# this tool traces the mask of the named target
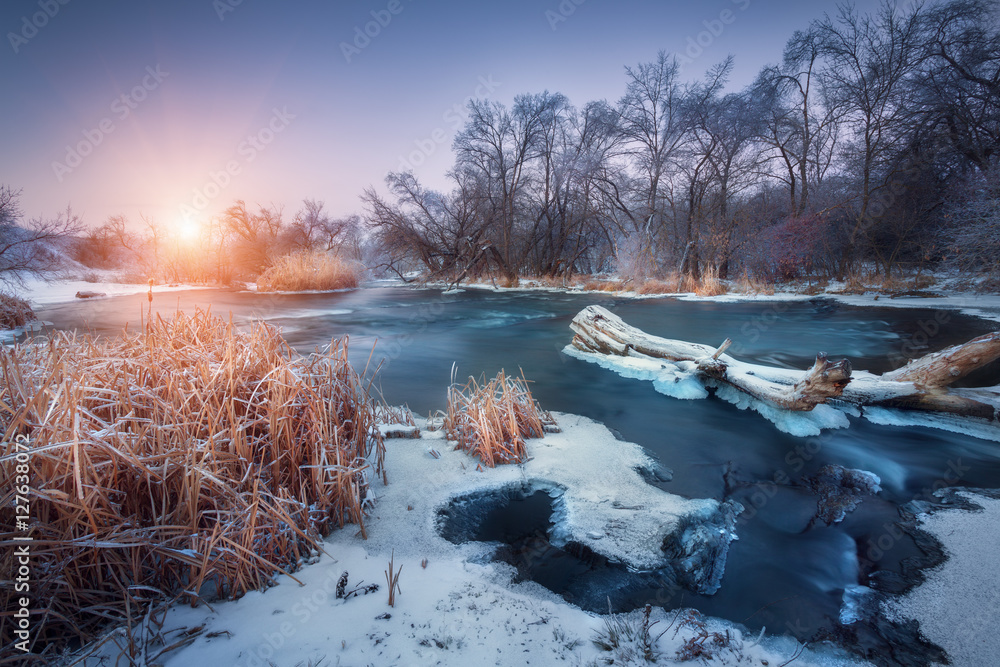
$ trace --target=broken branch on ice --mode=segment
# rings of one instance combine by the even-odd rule
[[[631,326],[603,307],[589,306],[579,313],[569,325],[576,334],[571,345],[589,360],[623,357],[670,362],[674,382],[695,378],[706,387],[728,385],[750,397],[787,411],[808,412],[832,399],[860,407],[888,407],[954,415],[986,421],[996,427],[1000,410],[1000,387],[972,389],[951,389],[949,384],[1000,357],[1000,332],[995,332],[912,361],[902,368],[879,376],[863,371],[854,372],[848,359],[831,362],[825,353],[819,353],[813,366],[808,371],[797,371],[746,363],[724,354],[731,342],[728,338],[718,349],[702,344],[657,337]]]

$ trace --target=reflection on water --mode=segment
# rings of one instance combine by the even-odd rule
[[[282,328],[288,341],[304,354],[336,337],[350,335],[352,360],[358,368],[381,366],[376,382],[388,403],[405,403],[422,415],[443,408],[453,362],[461,377],[522,369],[539,401],[547,409],[581,414],[604,423],[627,440],[639,443],[674,473],[672,481],[656,483],[664,489],[687,496],[721,498],[728,492],[749,509],[738,525],[739,540],[732,545],[722,589],[712,597],[689,594],[672,601],[757,628],[791,632],[804,638],[837,620],[843,591],[873,569],[898,569],[902,559],[917,553],[912,540],[892,529],[899,505],[926,496],[946,478],[965,486],[1000,487],[1000,465],[995,444],[931,429],[884,427],[853,418],[850,428],[807,439],[782,434],[761,417],[718,400],[679,401],[657,394],[650,383],[629,380],[560,353],[571,338],[569,320],[586,305],[597,303],[610,308],[630,324],[659,335],[716,345],[732,337],[734,356],[761,363],[806,369],[819,351],[851,359],[854,368],[881,372],[896,366],[917,343],[935,350],[992,330],[989,324],[956,313],[936,314],[940,330],[928,338],[927,323],[935,320],[935,311],[847,307],[828,300],[778,303],[721,304],[660,299],[636,301],[601,295],[469,291],[447,295],[433,289],[377,288],[326,294],[266,295],[232,291],[196,291],[157,296],[152,309],[166,318],[178,307],[190,311],[199,305],[241,323],[262,318]],[[883,491],[837,525],[807,528],[816,498],[805,490],[768,483],[810,475],[828,463],[863,469],[881,476]],[[38,314],[59,328],[78,328],[114,336],[127,323],[136,328],[146,305],[145,294],[46,307]],[[975,378],[980,382],[1000,383],[998,364]]]

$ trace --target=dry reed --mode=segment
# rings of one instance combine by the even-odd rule
[[[458,447],[477,456],[490,468],[498,464],[521,463],[526,459],[525,438],[544,437],[545,428],[553,429],[555,421],[533,398],[524,378],[508,377],[502,369],[496,377],[487,382],[470,378],[465,387],[458,387],[453,381],[448,392],[448,410],[444,422],[444,429],[449,439],[458,441]]]
[[[0,330],[8,329],[12,329],[23,326],[27,323],[37,319],[28,302],[21,298],[9,294],[0,290]]]
[[[203,310],[191,316],[179,313],[169,322],[156,317],[144,328],[110,340],[60,333],[47,341],[0,349],[0,428],[5,433],[0,458],[0,568],[8,573],[16,571],[13,496],[15,466],[12,443],[19,434],[30,438],[31,580],[33,650],[53,652],[68,642],[87,642],[108,623],[121,623],[135,612],[135,604],[182,597],[194,604],[201,597],[235,597],[270,584],[277,573],[291,571],[321,548],[321,538],[336,527],[355,522],[364,534],[362,502],[372,475],[380,473],[384,451],[372,400],[347,359],[346,339],[305,358],[295,354],[275,329],[261,322],[245,332]],[[0,582],[0,601],[6,617],[15,609],[13,581]],[[4,622],[0,640],[5,650],[12,646],[12,623]]]
[[[357,287],[360,282],[362,269],[357,263],[346,260],[335,254],[317,251],[295,253],[281,257],[269,268],[257,278],[257,287],[260,292],[286,291],[330,290]]]
[[[745,270],[741,277],[737,280],[733,286],[733,291],[740,294],[749,295],[773,295],[775,291],[773,285],[750,274]]]
[[[661,294],[666,294],[676,292],[676,281],[668,282],[663,280],[651,279],[642,283],[637,290],[637,293],[642,295]]]
[[[728,293],[726,286],[718,277],[718,273],[714,266],[709,265],[701,274],[698,282],[693,291],[700,296],[715,296]]]

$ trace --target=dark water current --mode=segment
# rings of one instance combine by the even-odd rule
[[[538,557],[518,559],[526,544],[544,534],[548,504],[538,496],[512,502],[507,509],[485,518],[476,535],[481,539],[508,542],[501,555],[521,567],[523,577],[533,578],[585,606],[606,609],[606,594],[623,610],[649,601],[696,607],[707,614],[809,640],[822,628],[835,629],[845,588],[867,581],[870,572],[901,573],[904,561],[922,554],[911,537],[896,529],[901,504],[929,497],[928,490],[957,479],[960,486],[1000,488],[1000,444],[922,427],[887,427],[852,418],[850,429],[828,431],[815,439],[784,435],[762,417],[714,398],[684,402],[656,394],[651,383],[628,379],[560,353],[571,338],[569,322],[585,305],[601,303],[638,328],[666,337],[715,344],[732,337],[731,355],[759,363],[806,369],[818,351],[852,359],[853,368],[881,372],[898,365],[900,359],[955,344],[992,330],[996,325],[950,311],[847,307],[828,300],[794,302],[722,304],[659,299],[635,301],[590,294],[470,291],[444,295],[440,290],[388,287],[327,294],[268,295],[210,290],[157,294],[153,309],[168,317],[178,307],[191,312],[197,305],[242,322],[261,318],[281,327],[288,342],[304,353],[334,338],[349,334],[352,361],[363,369],[377,340],[372,364],[382,363],[377,383],[389,404],[406,404],[422,415],[443,408],[453,361],[460,377],[523,369],[535,396],[546,409],[580,414],[602,422],[626,440],[638,443],[674,474],[671,480],[650,480],[667,491],[691,497],[733,498],[749,508],[739,522],[720,591],[713,596],[659,591],[655,580],[631,577],[583,555],[530,546]],[[767,484],[777,476],[799,481],[828,463],[871,471],[882,479],[882,489],[839,524],[807,526],[816,506],[816,495],[801,486]],[[115,335],[128,321],[135,328],[147,297],[140,295],[44,307],[38,315],[58,327]],[[966,380],[971,384],[1000,384],[1000,363]]]

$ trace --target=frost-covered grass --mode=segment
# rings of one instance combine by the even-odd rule
[[[29,322],[36,319],[36,317],[28,302],[19,297],[0,291],[0,330],[8,330],[23,326]]]
[[[28,531],[16,526],[13,511],[0,514],[0,565],[6,573],[18,571],[13,537],[31,532],[32,652],[91,638],[105,625],[141,615],[147,602],[176,597],[192,601],[200,595],[238,596],[266,586],[279,571],[291,571],[319,547],[322,536],[350,521],[364,528],[362,509],[373,467],[381,466],[381,442],[373,404],[347,359],[346,344],[336,343],[327,351],[303,358],[293,352],[273,327],[258,323],[245,333],[226,321],[201,311],[164,321],[158,317],[141,329],[111,340],[61,333],[47,341],[0,348],[0,427],[4,444],[0,454],[0,502],[13,506],[16,475],[29,475],[31,519]],[[28,462],[19,461],[14,450],[16,436],[26,436],[30,446]],[[0,607],[16,608],[14,586],[0,585]],[[13,643],[13,624],[5,623],[0,641],[5,650]]]
[[[502,369],[494,379],[481,382],[472,377],[463,388],[453,384],[448,391],[448,403],[444,426],[449,438],[457,441],[459,447],[476,456],[489,468],[497,464],[523,463],[526,455],[525,439],[543,437],[546,426],[555,426],[552,417],[541,409],[533,397],[524,378],[509,377]]]
[[[318,251],[308,251],[282,256],[274,264],[258,277],[256,282],[258,291],[264,292],[285,291],[326,291],[358,287],[364,271],[360,264],[345,259],[335,254]]]

